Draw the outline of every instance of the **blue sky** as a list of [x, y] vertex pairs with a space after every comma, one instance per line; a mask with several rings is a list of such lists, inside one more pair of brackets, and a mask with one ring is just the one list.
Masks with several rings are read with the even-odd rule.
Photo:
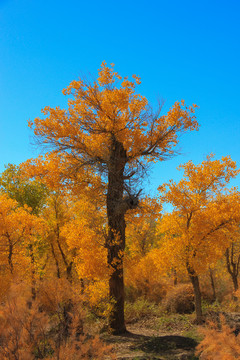
[[[239, 145], [240, 129], [239, 97], [240, 75], [240, 0], [163, 1], [159, 0], [105, 1], [92, 0], [88, 2], [79, 0], [69, 1], [0, 0], [0, 171], [4, 171], [4, 164], [11, 163], [17, 164], [29, 158], [37, 156], [39, 150], [31, 146], [31, 132], [27, 126], [27, 121], [41, 115], [40, 111], [45, 105], [65, 107], [66, 99], [61, 92], [70, 82], [83, 74], [96, 74], [103, 60], [114, 64], [117, 71], [123, 76], [137, 74], [142, 80], [140, 91], [154, 105], [159, 97], [165, 102], [165, 112], [175, 101], [183, 99], [189, 104], [198, 103], [197, 118], [201, 127], [198, 132], [192, 132], [182, 137], [179, 146], [182, 154], [169, 161], [155, 165], [148, 184], [154, 192], [159, 184], [171, 178], [179, 181], [181, 174], [175, 169], [178, 165], [191, 159], [198, 164], [212, 151], [218, 157], [229, 155], [240, 165], [240, 149]], [[240, 181], [236, 180], [233, 185], [240, 185]]]

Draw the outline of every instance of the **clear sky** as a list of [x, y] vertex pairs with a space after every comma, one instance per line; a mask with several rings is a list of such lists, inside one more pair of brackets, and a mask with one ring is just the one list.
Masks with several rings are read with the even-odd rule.
[[[61, 92], [69, 83], [83, 74], [97, 75], [97, 70], [103, 60], [115, 64], [116, 71], [124, 76], [139, 75], [142, 80], [140, 91], [153, 105], [158, 98], [164, 100], [166, 111], [175, 101], [183, 99], [189, 104], [196, 103], [200, 107], [197, 111], [197, 116], [200, 126], [199, 132], [191, 132], [181, 138], [179, 146], [182, 154], [172, 160], [155, 165], [150, 178], [150, 185], [154, 192], [158, 185], [172, 178], [178, 181], [181, 176], [175, 167], [191, 159], [198, 164], [211, 152], [215, 153], [217, 158], [229, 155], [240, 165], [240, 100], [240, 0], [181, 0], [142, 0], [100, 1], [64, 0], [0, 0], [0, 171], [4, 171], [4, 165], [9, 163], [18, 164], [29, 158], [37, 156], [39, 150], [31, 146], [31, 132], [27, 126], [27, 121], [41, 115], [40, 111], [45, 105], [65, 107], [66, 99]], [[240, 180], [236, 180], [233, 185], [240, 185]]]

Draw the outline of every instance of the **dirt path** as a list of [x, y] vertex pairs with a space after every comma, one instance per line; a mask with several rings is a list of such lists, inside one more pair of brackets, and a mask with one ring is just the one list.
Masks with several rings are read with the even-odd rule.
[[[147, 318], [143, 318], [134, 323], [128, 324], [127, 327], [128, 333], [120, 336], [111, 336], [106, 334], [101, 337], [108, 343], [112, 345], [118, 360], [152, 360], [156, 359], [163, 360], [196, 360], [199, 358], [194, 355], [197, 342], [192, 338], [199, 338], [196, 336], [198, 333], [197, 326], [194, 322], [192, 316], [186, 317], [182, 317], [179, 315], [178, 317], [174, 316], [165, 317], [164, 322], [161, 322], [161, 326], [159, 326], [159, 318], [153, 317]], [[240, 313], [209, 311], [208, 315], [208, 319], [218, 323], [220, 315], [224, 315], [227, 323], [231, 328], [240, 333]]]
[[195, 348], [197, 344], [196, 341], [190, 338], [174, 334], [160, 333], [154, 330], [147, 328], [139, 327], [139, 325], [128, 326], [128, 333], [118, 336], [105, 335], [103, 338], [107, 343], [112, 345], [115, 352], [116, 352], [118, 360], [152, 360], [156, 359], [167, 360], [192, 360], [197, 359], [194, 355]]

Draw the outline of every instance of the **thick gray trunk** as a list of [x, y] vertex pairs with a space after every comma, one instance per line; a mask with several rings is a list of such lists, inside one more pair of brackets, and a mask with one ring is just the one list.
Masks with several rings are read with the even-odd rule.
[[108, 250], [108, 262], [111, 272], [109, 283], [109, 292], [112, 303], [112, 310], [109, 321], [109, 325], [110, 329], [113, 334], [119, 334], [126, 331], [124, 319], [124, 290], [123, 267], [123, 252], [125, 248], [125, 229], [126, 225], [124, 216], [126, 211], [122, 205], [123, 201], [124, 169], [126, 162], [126, 152], [123, 147], [124, 146], [113, 138], [112, 146], [112, 150], [109, 162], [108, 177], [107, 207], [108, 227], [108, 237], [106, 242], [106, 246]]

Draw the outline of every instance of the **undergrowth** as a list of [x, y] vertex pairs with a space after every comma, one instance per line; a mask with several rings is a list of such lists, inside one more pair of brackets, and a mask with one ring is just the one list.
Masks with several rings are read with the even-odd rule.
[[199, 355], [199, 360], [236, 360], [240, 358], [240, 335], [235, 335], [232, 328], [227, 325], [226, 320], [224, 316], [220, 316], [220, 322], [211, 322], [206, 326], [201, 328], [200, 331], [204, 338], [203, 339], [198, 346], [197, 349], [196, 355]]
[[185, 331], [188, 331], [194, 328], [193, 321], [193, 315], [191, 314], [173, 314], [165, 313], [160, 316], [157, 320], [157, 329], [160, 331], [172, 332], [177, 333], [181, 333]]
[[136, 322], [141, 319], [149, 317], [153, 317], [160, 316], [161, 312], [161, 310], [160, 306], [147, 300], [143, 298], [139, 298], [133, 303], [126, 303], [125, 306], [125, 319], [126, 323], [131, 323]]

